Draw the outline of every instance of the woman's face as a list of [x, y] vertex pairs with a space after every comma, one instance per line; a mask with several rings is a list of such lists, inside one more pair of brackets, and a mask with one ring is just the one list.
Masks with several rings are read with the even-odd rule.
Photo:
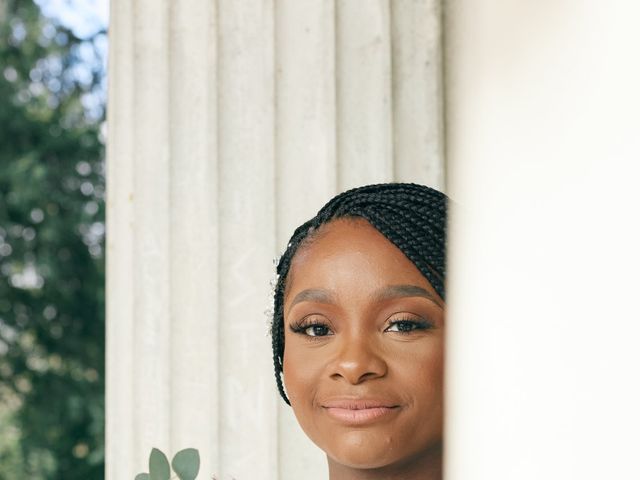
[[288, 275], [284, 306], [285, 339], [284, 368], [285, 386], [295, 414], [304, 431], [328, 456], [330, 464], [359, 469], [393, 468], [404, 469], [411, 463], [440, 453], [442, 439], [443, 391], [444, 303], [427, 280], [404, 254], [366, 221], [361, 219], [338, 219], [324, 226], [313, 240], [296, 253]]

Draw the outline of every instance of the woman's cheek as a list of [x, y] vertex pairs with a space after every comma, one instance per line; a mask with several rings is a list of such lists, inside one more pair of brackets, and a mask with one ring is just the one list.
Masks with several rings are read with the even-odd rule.
[[319, 379], [316, 371], [318, 367], [312, 356], [305, 352], [294, 342], [290, 342], [290, 346], [286, 347], [283, 362], [283, 374], [285, 387], [293, 407], [300, 406], [310, 401], [309, 397], [315, 389], [315, 387]]

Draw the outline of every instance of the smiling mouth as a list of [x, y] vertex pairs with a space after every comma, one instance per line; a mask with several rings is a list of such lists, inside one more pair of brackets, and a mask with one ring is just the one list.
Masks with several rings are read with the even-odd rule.
[[362, 400], [346, 400], [344, 401], [333, 401], [325, 403], [322, 407], [328, 415], [335, 420], [348, 425], [362, 425], [385, 419], [399, 411], [399, 406], [381, 402]]

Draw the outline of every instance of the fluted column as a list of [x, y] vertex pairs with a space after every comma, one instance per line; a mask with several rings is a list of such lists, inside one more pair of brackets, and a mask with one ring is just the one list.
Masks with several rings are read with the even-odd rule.
[[220, 478], [285, 480], [326, 478], [326, 462], [321, 452], [307, 440], [276, 392], [265, 313], [269, 305], [269, 282], [273, 269], [272, 258], [282, 251], [293, 228], [316, 212], [334, 194], [349, 187], [370, 182], [402, 180], [444, 187], [439, 1], [434, 0], [365, 2], [360, 9], [350, 2], [317, 0], [112, 0], [111, 12], [109, 74], [107, 324], [107, 480], [124, 480], [146, 469], [147, 456], [154, 445], [171, 454], [187, 446], [200, 449], [203, 476], [215, 474]]
[[212, 1], [166, 2], [144, 1], [113, 1], [110, 31], [108, 176], [107, 325], [107, 479], [124, 479], [146, 469], [146, 458], [153, 445], [171, 453], [190, 445], [203, 452], [203, 471], [213, 471], [219, 463], [219, 396], [218, 321], [218, 210], [214, 207], [218, 202], [217, 102], [216, 81], [216, 9]]

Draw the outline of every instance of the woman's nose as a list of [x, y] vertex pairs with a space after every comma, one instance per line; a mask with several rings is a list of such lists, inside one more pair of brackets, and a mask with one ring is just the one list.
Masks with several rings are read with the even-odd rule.
[[384, 376], [387, 372], [387, 364], [381, 355], [376, 340], [368, 337], [352, 337], [345, 337], [339, 344], [335, 359], [330, 365], [330, 374], [334, 379], [343, 378], [351, 384], [356, 385], [361, 383], [367, 380]]

